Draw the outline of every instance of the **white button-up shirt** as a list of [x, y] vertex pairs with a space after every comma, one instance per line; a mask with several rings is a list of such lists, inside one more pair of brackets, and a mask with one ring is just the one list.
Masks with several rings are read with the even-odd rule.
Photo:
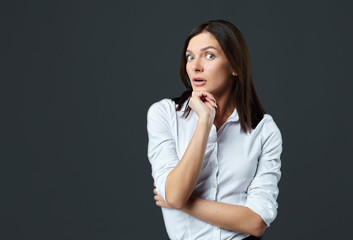
[[[242, 132], [237, 112], [235, 108], [231, 115], [218, 131], [213, 124], [210, 132], [200, 175], [192, 195], [205, 199], [229, 204], [246, 206], [260, 216], [268, 226], [276, 218], [278, 205], [276, 201], [279, 192], [277, 185], [281, 175], [280, 169], [281, 165], [280, 157], [282, 150], [282, 142], [281, 133], [270, 115], [266, 114], [256, 127], [249, 133]], [[168, 174], [178, 163], [182, 157], [195, 131], [198, 119], [197, 114], [192, 110], [187, 118], [182, 117], [186, 104], [185, 102], [181, 111], [176, 111], [174, 101], [166, 98], [150, 106], [147, 116], [147, 128], [149, 140], [148, 147], [148, 157], [152, 167], [152, 173], [158, 194], [165, 199], [165, 185]], [[249, 235], [223, 229], [193, 217], [179, 210], [174, 209], [162, 208], [163, 217], [168, 235], [172, 240], [217, 239], [243, 239]]]

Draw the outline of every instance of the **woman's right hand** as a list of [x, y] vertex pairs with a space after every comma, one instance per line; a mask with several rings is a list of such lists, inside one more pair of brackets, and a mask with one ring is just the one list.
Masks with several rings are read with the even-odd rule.
[[216, 101], [212, 94], [205, 92], [193, 91], [191, 97], [189, 101], [189, 105], [192, 110], [195, 111], [199, 118], [200, 119], [204, 119], [208, 120], [212, 125], [216, 114], [216, 109], [214, 108], [217, 108]]

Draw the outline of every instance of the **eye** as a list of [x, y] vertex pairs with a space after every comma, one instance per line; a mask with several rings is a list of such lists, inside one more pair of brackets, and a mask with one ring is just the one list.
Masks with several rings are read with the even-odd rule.
[[194, 59], [193, 56], [189, 55], [187, 55], [186, 58], [187, 61], [190, 61]]
[[206, 55], [206, 59], [214, 59], [215, 57], [215, 55], [211, 53], [207, 53]]

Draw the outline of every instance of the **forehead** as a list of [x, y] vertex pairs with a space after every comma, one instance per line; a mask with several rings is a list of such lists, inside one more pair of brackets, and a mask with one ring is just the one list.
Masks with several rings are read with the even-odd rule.
[[205, 47], [212, 46], [220, 50], [221, 50], [221, 48], [217, 40], [211, 33], [207, 32], [203, 32], [199, 34], [190, 39], [187, 49], [187, 50], [192, 51], [197, 51]]

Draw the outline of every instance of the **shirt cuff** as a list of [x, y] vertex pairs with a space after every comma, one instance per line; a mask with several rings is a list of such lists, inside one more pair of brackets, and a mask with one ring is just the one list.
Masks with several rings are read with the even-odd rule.
[[164, 173], [159, 177], [157, 182], [156, 183], [156, 190], [159, 195], [166, 201], [164, 202], [167, 202], [166, 198], [165, 191], [166, 180], [169, 173], [169, 171], [168, 171]]
[[247, 207], [257, 214], [263, 219], [267, 226], [268, 228], [272, 222], [273, 222], [277, 215], [277, 210], [278, 204], [276, 203], [274, 204], [268, 201], [263, 199], [257, 198], [248, 197], [247, 202], [245, 206]]

